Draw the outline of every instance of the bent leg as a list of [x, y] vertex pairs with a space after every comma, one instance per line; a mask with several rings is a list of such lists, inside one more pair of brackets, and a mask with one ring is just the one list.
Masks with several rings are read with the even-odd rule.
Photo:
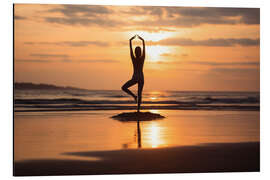
[[139, 81], [138, 84], [138, 97], [137, 112], [141, 111], [140, 110], [140, 107], [142, 98], [142, 94], [144, 83], [144, 81]]
[[136, 84], [138, 82], [132, 79], [128, 81], [122, 86], [122, 90], [133, 97], [137, 103], [137, 96], [132, 93], [128, 88]]

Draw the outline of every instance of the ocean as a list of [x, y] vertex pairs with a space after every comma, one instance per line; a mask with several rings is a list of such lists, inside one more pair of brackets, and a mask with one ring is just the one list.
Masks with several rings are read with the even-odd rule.
[[[69, 89], [63, 90], [14, 90], [14, 112], [28, 112], [51, 111], [82, 111], [105, 110], [136, 110], [136, 104], [130, 96], [119, 90], [71, 90]], [[157, 109], [164, 110], [168, 109], [179, 110], [229, 110], [252, 111], [259, 111], [260, 107], [260, 92], [222, 92], [200, 91], [144, 91], [143, 94], [142, 105], [141, 109]]]
[[85, 157], [70, 155], [67, 153], [80, 152], [105, 152], [120, 151], [130, 149], [144, 149], [175, 148], [185, 146], [196, 147], [195, 149], [202, 145], [217, 143], [247, 143], [260, 141], [260, 94], [256, 92], [194, 92], [172, 91], [144, 91], [143, 96], [142, 111], [147, 111], [160, 114], [166, 118], [150, 121], [124, 122], [111, 118], [111, 117], [124, 112], [136, 111], [136, 105], [131, 97], [127, 96], [124, 92], [115, 90], [20, 90], [16, 89], [14, 93], [14, 158], [15, 162], [27, 162], [30, 160], [50, 159], [59, 160], [78, 160], [100, 162], [100, 158], [92, 157]]

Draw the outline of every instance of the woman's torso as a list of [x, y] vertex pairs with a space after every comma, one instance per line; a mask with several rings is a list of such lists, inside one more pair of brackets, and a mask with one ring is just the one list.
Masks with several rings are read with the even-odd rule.
[[133, 64], [133, 77], [131, 78], [138, 80], [143, 80], [144, 78], [143, 72], [144, 58], [140, 57], [141, 58], [134, 58], [133, 62], [132, 60]]

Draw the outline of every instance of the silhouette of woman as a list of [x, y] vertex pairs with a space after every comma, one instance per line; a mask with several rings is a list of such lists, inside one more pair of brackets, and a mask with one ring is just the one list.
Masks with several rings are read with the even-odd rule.
[[[129, 40], [130, 48], [130, 55], [132, 60], [133, 68], [133, 75], [131, 79], [132, 80], [127, 81], [122, 87], [122, 90], [133, 97], [135, 101], [136, 103], [137, 101], [137, 112], [141, 111], [140, 110], [140, 106], [142, 97], [142, 92], [144, 84], [143, 65], [144, 65], [145, 55], [145, 43], [143, 38], [137, 35], [135, 35]], [[141, 41], [142, 39], [143, 47], [143, 51], [141, 54], [141, 49], [138, 45], [135, 49], [135, 55], [134, 57], [132, 46], [132, 40], [137, 36]], [[138, 97], [129, 90], [128, 88], [136, 84], [138, 83], [138, 94], [137, 92]]]

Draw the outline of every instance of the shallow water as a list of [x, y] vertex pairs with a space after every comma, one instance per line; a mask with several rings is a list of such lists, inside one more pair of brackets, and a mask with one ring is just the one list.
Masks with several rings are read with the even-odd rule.
[[[133, 99], [122, 91], [114, 90], [15, 90], [14, 96], [15, 96], [15, 112], [38, 111], [66, 111], [93, 110], [132, 110], [136, 109], [136, 105]], [[260, 107], [260, 92], [214, 92], [198, 91], [194, 92], [190, 91], [144, 91], [143, 94], [142, 105], [142, 109], [176, 109], [180, 110], [187, 109], [198, 109], [203, 110], [207, 109], [218, 110], [253, 110], [258, 111]]]
[[[195, 145], [205, 143], [234, 142], [260, 141], [259, 116], [259, 111], [198, 111], [188, 110], [184, 111], [174, 110], [151, 110], [151, 112], [160, 114], [167, 117], [161, 120], [146, 122], [122, 122], [109, 118], [112, 116], [122, 112], [131, 112], [129, 111], [99, 111], [61, 112], [33, 112], [29, 113], [23, 112], [16, 112], [14, 119], [14, 149], [15, 161], [33, 159], [39, 159], [56, 158], [61, 159], [74, 158], [79, 159], [75, 157], [64, 155], [63, 153], [68, 152], [91, 151], [112, 150], [134, 148], [152, 148], [167, 147], [187, 145]], [[81, 159], [90, 159], [81, 157]], [[93, 160], [97, 158], [89, 158]]]

